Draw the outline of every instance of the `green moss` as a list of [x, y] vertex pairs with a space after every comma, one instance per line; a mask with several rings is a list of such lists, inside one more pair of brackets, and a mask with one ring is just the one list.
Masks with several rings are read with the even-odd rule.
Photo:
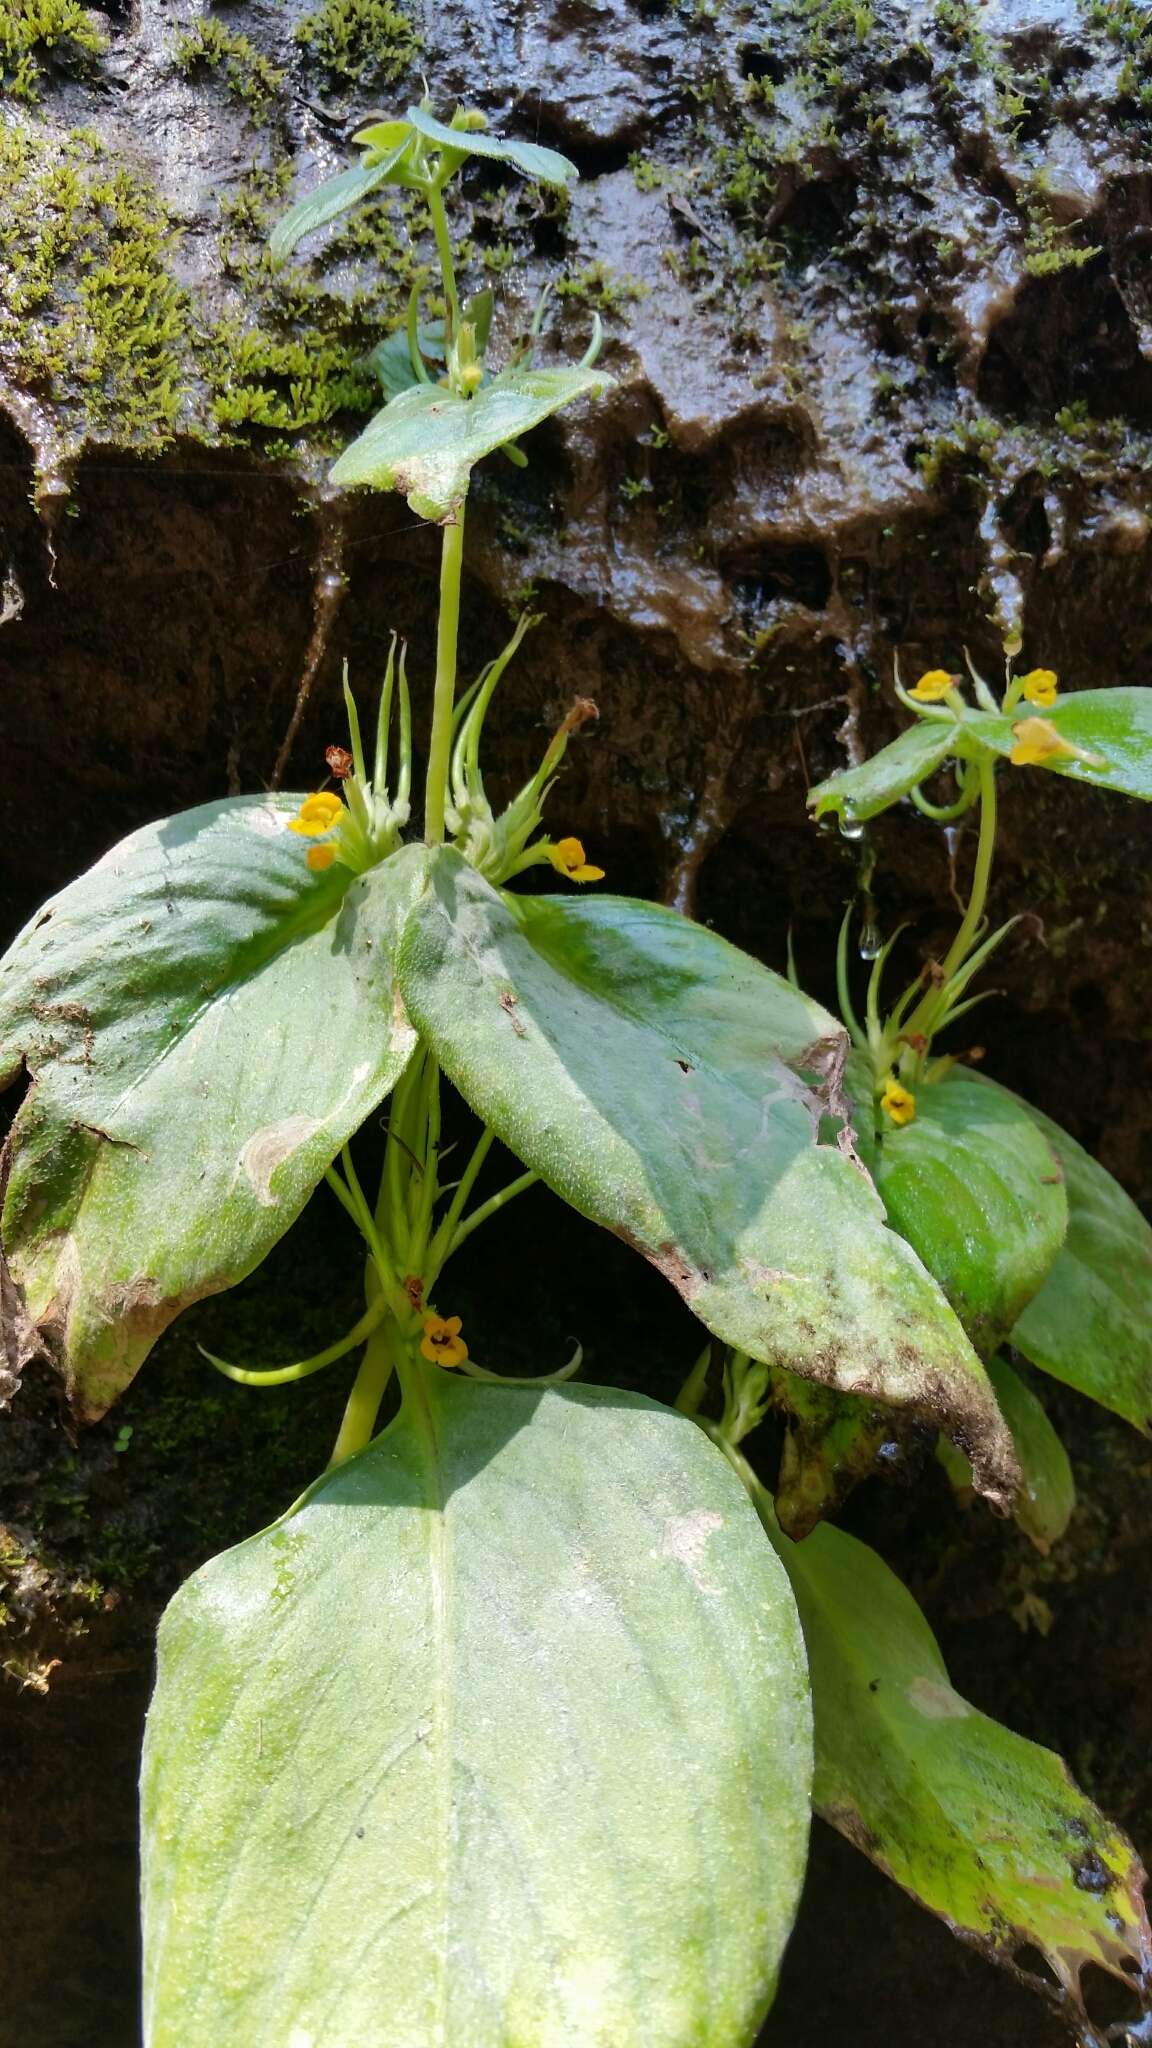
[[184, 400], [190, 333], [188, 300], [167, 269], [174, 229], [158, 196], [132, 169], [110, 161], [97, 137], [80, 129], [57, 139], [21, 128], [0, 129], [0, 360], [21, 386], [62, 412], [74, 414], [79, 431], [100, 435], [114, 429], [117, 442], [162, 444], [171, 437]]
[[37, 101], [46, 58], [65, 71], [82, 74], [92, 70], [95, 59], [106, 49], [106, 41], [88, 12], [74, 0], [0, 0], [0, 91], [31, 104]]
[[612, 312], [648, 296], [651, 287], [627, 273], [614, 271], [607, 263], [598, 260], [561, 279], [555, 287], [557, 297], [573, 299], [596, 311]]
[[206, 71], [221, 71], [226, 90], [249, 107], [256, 119], [263, 120], [281, 88], [287, 74], [273, 65], [257, 51], [248, 38], [227, 28], [215, 18], [202, 19], [177, 39], [172, 54], [174, 66], [187, 76]]
[[294, 33], [296, 41], [308, 51], [334, 84], [389, 83], [398, 79], [413, 66], [423, 43], [409, 16], [388, 0], [324, 0], [322, 5], [299, 22]]

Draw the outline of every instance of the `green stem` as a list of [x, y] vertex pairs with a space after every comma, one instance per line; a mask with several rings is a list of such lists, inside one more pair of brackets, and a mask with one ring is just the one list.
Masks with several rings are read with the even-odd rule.
[[428, 188], [427, 199], [448, 310], [447, 339], [449, 344], [456, 339], [460, 324], [460, 313], [447, 217], [440, 188], [434, 184]]
[[539, 1175], [530, 1169], [485, 1201], [459, 1224], [450, 1242], [447, 1256], [453, 1255], [472, 1232], [515, 1198], [538, 1181]]
[[455, 522], [443, 527], [435, 687], [425, 800], [425, 840], [430, 844], [440, 844], [444, 837], [446, 800], [452, 740], [465, 514], [463, 501], [455, 513]]
[[426, 1278], [428, 1287], [433, 1286], [446, 1259], [461, 1216], [484, 1161], [495, 1139], [495, 1131], [486, 1126], [477, 1142], [472, 1155], [454, 1192], [452, 1201], [436, 1232], [429, 1250], [426, 1265]]
[[369, 1338], [365, 1353], [350, 1394], [328, 1469], [332, 1469], [366, 1446], [372, 1439], [381, 1402], [396, 1363], [397, 1332], [390, 1320]]
[[930, 1039], [935, 1022], [946, 1002], [947, 984], [966, 959], [984, 920], [997, 826], [995, 779], [995, 757], [989, 752], [982, 752], [978, 761], [980, 816], [979, 833], [971, 893], [962, 923], [941, 967], [938, 984], [931, 989], [908, 1021], [905, 1032], [908, 1037], [923, 1036]]

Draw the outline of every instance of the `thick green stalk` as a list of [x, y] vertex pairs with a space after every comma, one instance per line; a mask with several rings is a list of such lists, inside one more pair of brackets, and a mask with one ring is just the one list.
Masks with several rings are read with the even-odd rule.
[[427, 191], [427, 199], [448, 310], [448, 342], [454, 342], [458, 335], [460, 324], [460, 312], [448, 224], [441, 191], [438, 185], [432, 184]]
[[330, 1470], [368, 1445], [373, 1435], [381, 1401], [395, 1366], [398, 1334], [390, 1317], [369, 1339], [361, 1365], [351, 1391], [329, 1465]]
[[443, 842], [448, 779], [453, 732], [453, 715], [457, 668], [457, 652], [465, 515], [463, 501], [457, 510], [454, 522], [443, 527], [435, 687], [425, 798], [425, 839], [430, 845]]

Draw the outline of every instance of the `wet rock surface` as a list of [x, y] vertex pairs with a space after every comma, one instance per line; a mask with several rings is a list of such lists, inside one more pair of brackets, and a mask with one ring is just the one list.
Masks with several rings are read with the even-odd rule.
[[[864, 868], [882, 930], [910, 918], [905, 964], [939, 947], [971, 854], [907, 811], [851, 844], [804, 821], [806, 785], [893, 736], [892, 667], [958, 666], [963, 645], [993, 675], [1009, 638], [1071, 688], [1150, 680], [1152, 501], [1152, 39], [1137, 8], [1093, 0], [936, 0], [936, 4], [446, 4], [383, 38], [338, 43], [340, 7], [240, 0], [205, 17], [233, 40], [212, 45], [188, 0], [97, 13], [105, 51], [35, 50], [34, 98], [0, 88], [0, 690], [4, 932], [117, 837], [153, 815], [270, 780], [306, 679], [287, 782], [310, 784], [336, 731], [340, 662], [368, 689], [396, 626], [410, 637], [414, 677], [430, 675], [437, 539], [397, 497], [331, 502], [322, 485], [328, 457], [375, 402], [361, 357], [431, 271], [405, 211], [384, 201], [273, 278], [261, 239], [288, 196], [342, 165], [361, 113], [408, 104], [424, 69], [440, 107], [463, 94], [512, 131], [567, 150], [583, 175], [568, 206], [485, 172], [467, 177], [468, 283], [498, 286], [504, 350], [551, 283], [546, 352], [578, 355], [599, 312], [613, 394], [538, 431], [526, 473], [489, 462], [474, 494], [464, 632], [478, 666], [525, 602], [541, 612], [490, 722], [495, 785], [516, 786], [577, 691], [601, 706], [552, 802], [622, 889], [664, 896], [780, 966], [790, 925], [803, 981], [829, 999], [835, 929]], [[279, 1508], [328, 1452], [339, 1391], [313, 1382], [288, 1402], [206, 1382], [191, 1338], [270, 1361], [356, 1286], [355, 1260], [327, 1217], [310, 1256], [297, 1238], [271, 1276], [171, 1334], [120, 1411], [74, 1444], [44, 1383], [25, 1389], [0, 1455], [10, 1674], [9, 1849], [19, 1932], [0, 2041], [132, 2041], [132, 1773], [155, 1611], [184, 1571]], [[1039, 1569], [1018, 1536], [976, 1519], [965, 1529], [944, 1497], [866, 1489], [853, 1513], [926, 1597], [962, 1690], [1053, 1747], [1149, 1847], [1146, 1475], [1140, 1444], [1081, 1404], [1057, 1396], [1085, 1496], [1068, 1548]], [[1074, 1130], [1145, 1204], [1152, 1200], [1148, 985], [1152, 924], [1146, 815], [1092, 792], [1021, 772], [1006, 784], [995, 918], [1026, 907], [979, 1027], [988, 1066]], [[901, 2031], [989, 2048], [1060, 2041], [1060, 2025], [837, 1854], [823, 1849], [769, 2041], [881, 2040]], [[509, 1296], [561, 1356], [578, 1308], [592, 1373], [668, 1393], [691, 1354], [693, 1327], [652, 1276], [539, 1197], [513, 1243], [466, 1277], [476, 1321]]]

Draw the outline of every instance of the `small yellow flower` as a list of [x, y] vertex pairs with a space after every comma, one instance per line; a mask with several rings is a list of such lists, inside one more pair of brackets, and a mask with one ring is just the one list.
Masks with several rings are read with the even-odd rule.
[[572, 881], [584, 883], [598, 881], [604, 878], [605, 871], [601, 868], [587, 863], [583, 844], [577, 837], [566, 837], [548, 849], [548, 857], [555, 869]]
[[327, 842], [308, 847], [306, 855], [306, 864], [309, 869], [316, 872], [325, 871], [333, 865], [337, 857], [337, 848], [332, 842]]
[[468, 1346], [461, 1336], [462, 1320], [457, 1316], [443, 1318], [430, 1311], [423, 1318], [423, 1333], [420, 1349], [424, 1358], [445, 1368], [454, 1368], [468, 1357]]
[[1052, 723], [1044, 719], [1032, 717], [1015, 724], [1012, 729], [1015, 742], [1009, 757], [1013, 765], [1042, 765], [1057, 758], [1082, 758], [1082, 752], [1064, 739]]
[[1047, 709], [1056, 701], [1058, 690], [1058, 680], [1055, 672], [1045, 669], [1037, 669], [1028, 673], [1022, 680], [1021, 688], [1024, 699], [1029, 703], [1041, 709]]
[[959, 678], [942, 670], [932, 670], [923, 674], [910, 692], [911, 696], [920, 701], [933, 703], [941, 701], [957, 684]]
[[916, 1111], [915, 1096], [893, 1076], [888, 1076], [881, 1097], [881, 1106], [890, 1119], [897, 1125], [906, 1125], [914, 1119]]
[[289, 829], [302, 835], [316, 837], [328, 832], [339, 820], [343, 810], [343, 804], [339, 795], [334, 792], [317, 792], [307, 796], [302, 803], [299, 811], [289, 824]]

